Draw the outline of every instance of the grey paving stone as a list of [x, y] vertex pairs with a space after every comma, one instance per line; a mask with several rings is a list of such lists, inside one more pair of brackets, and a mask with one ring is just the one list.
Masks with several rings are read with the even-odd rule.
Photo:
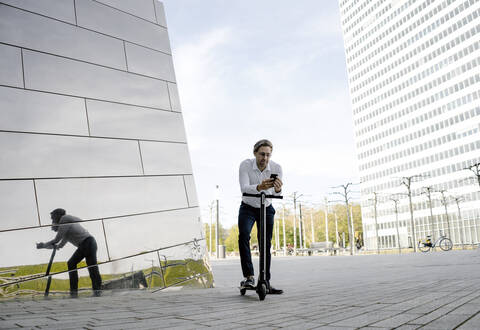
[[312, 321], [298, 320], [284, 323], [282, 323], [275, 326], [277, 327], [289, 329], [315, 329], [320, 327], [325, 326], [325, 324], [318, 322]]
[[33, 327], [38, 325], [39, 326], [48, 326], [48, 325], [57, 323], [58, 322], [53, 320], [45, 317], [37, 317], [39, 318], [29, 319], [17, 319], [15, 323], [16, 323], [21, 327]]
[[22, 327], [17, 324], [18, 323], [17, 320], [0, 320], [0, 329], [19, 329]]
[[344, 319], [336, 322], [331, 325], [346, 326], [350, 326], [359, 328], [390, 318], [399, 313], [395, 311], [375, 311], [373, 312], [363, 313], [360, 315], [353, 317]]
[[429, 313], [428, 313], [418, 318], [412, 320], [408, 322], [408, 324], [421, 325], [423, 325], [431, 322], [435, 320], [444, 315], [450, 311], [449, 309], [439, 309]]
[[463, 323], [471, 317], [471, 315], [447, 314], [425, 325], [422, 329], [430, 329], [434, 330], [449, 329], [453, 329]]
[[[436, 310], [442, 307], [447, 306], [451, 303], [455, 301], [453, 297], [448, 299], [440, 299], [437, 301], [430, 301], [423, 304], [422, 305], [415, 308], [415, 312], [421, 313], [425, 313], [426, 314]], [[451, 309], [455, 308], [455, 306], [452, 306]]]
[[464, 323], [457, 328], [457, 329], [461, 330], [465, 330], [476, 329], [474, 330], [480, 329], [480, 313], [478, 313], [476, 314]]
[[345, 327], [335, 326], [327, 325], [325, 326], [321, 326], [316, 328], [316, 329], [327, 330], [353, 330], [358, 328], [350, 327]]
[[451, 314], [461, 314], [465, 315], [466, 314], [471, 315], [478, 314], [476, 313], [480, 312], [480, 304], [476, 303], [475, 304], [471, 303], [466, 303], [464, 304], [453, 310], [452, 310]]
[[395, 328], [405, 324], [414, 319], [418, 318], [421, 314], [402, 313], [402, 314], [395, 315], [391, 317], [381, 321], [371, 324], [372, 326], [376, 327]]
[[245, 329], [245, 325], [241, 324], [239, 324], [234, 322], [232, 323], [227, 323], [220, 325], [209, 327], [207, 328], [210, 329], [220, 329], [224, 330], [235, 329]]
[[395, 328], [395, 330], [411, 330], [418, 329], [421, 327], [418, 325], [404, 324], [406, 325], [403, 325], [399, 327]]
[[360, 316], [362, 313], [355, 308], [351, 308], [351, 309], [344, 311], [335, 311], [331, 313], [322, 316], [321, 320], [323, 321], [321, 322], [328, 324], [337, 322], [348, 318]]

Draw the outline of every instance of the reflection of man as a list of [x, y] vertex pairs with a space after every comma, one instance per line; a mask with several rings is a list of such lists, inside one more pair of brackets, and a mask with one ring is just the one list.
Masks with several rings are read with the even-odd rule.
[[73, 298], [78, 297], [78, 278], [77, 265], [84, 257], [86, 261], [95, 296], [100, 296], [101, 292], [101, 278], [97, 264], [97, 244], [95, 238], [85, 229], [79, 224], [82, 220], [76, 217], [66, 214], [65, 209], [57, 208], [50, 213], [52, 221], [52, 225], [51, 229], [57, 233], [54, 239], [48, 242], [42, 243], [37, 243], [37, 248], [47, 248], [51, 249], [59, 242], [57, 246], [58, 249], [62, 247], [69, 242], [78, 248], [68, 261], [68, 265], [70, 282], [70, 293]]
[[[246, 193], [257, 194], [262, 191], [271, 195], [280, 195], [282, 187], [282, 169], [280, 165], [270, 160], [272, 152], [273, 146], [271, 142], [267, 140], [260, 140], [254, 146], [254, 159], [249, 159], [245, 160], [240, 164], [239, 175], [240, 186], [242, 193]], [[238, 218], [239, 236], [239, 246], [242, 270], [245, 279], [241, 282], [241, 286], [255, 287], [254, 270], [251, 258], [250, 244], [250, 235], [254, 223], [260, 221], [260, 202], [259, 198], [243, 196]], [[266, 258], [266, 269], [267, 293], [274, 294], [280, 294], [284, 291], [270, 287], [270, 272], [271, 256], [270, 252], [275, 210], [271, 204], [271, 201], [266, 200], [266, 249], [267, 253]], [[271, 174], [279, 175], [274, 179], [270, 178]], [[257, 235], [259, 242], [261, 233], [258, 230]]]

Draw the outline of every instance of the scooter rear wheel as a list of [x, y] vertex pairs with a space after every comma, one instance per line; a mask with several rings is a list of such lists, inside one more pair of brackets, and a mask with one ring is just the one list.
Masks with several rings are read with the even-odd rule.
[[246, 290], [247, 289], [244, 288], [240, 289], [240, 293], [243, 297], [245, 295], [246, 291]]

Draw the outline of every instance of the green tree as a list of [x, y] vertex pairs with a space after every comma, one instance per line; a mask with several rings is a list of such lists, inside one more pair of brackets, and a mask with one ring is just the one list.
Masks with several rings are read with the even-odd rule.
[[[210, 252], [216, 252], [216, 247], [215, 228], [215, 224], [213, 224], [212, 229], [212, 251], [210, 251], [210, 227], [208, 223], [204, 223], [205, 236], [207, 248]], [[228, 234], [227, 232], [221, 224], [219, 224], [219, 244], [224, 246], [225, 240]]]
[[229, 229], [227, 238], [225, 239], [226, 251], [229, 252], [237, 252], [239, 251], [238, 242], [238, 238], [239, 232], [238, 225], [234, 225]]

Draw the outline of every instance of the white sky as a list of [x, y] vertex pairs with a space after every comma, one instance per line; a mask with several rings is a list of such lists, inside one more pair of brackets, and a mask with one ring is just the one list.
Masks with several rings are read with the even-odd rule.
[[284, 174], [284, 194], [288, 196], [295, 191], [302, 193], [304, 202], [321, 202], [326, 194], [332, 191], [329, 187], [353, 181], [358, 183], [351, 109], [339, 12], [337, 0], [303, 0], [295, 2], [282, 0], [163, 0], [165, 8], [175, 68], [196, 184], [204, 222], [210, 222], [208, 206], [213, 199], [216, 184], [220, 185], [221, 222], [226, 228], [236, 223], [240, 197], [238, 178], [238, 166], [242, 160], [252, 157], [253, 143], [266, 137], [274, 143], [273, 160], [282, 165]]

